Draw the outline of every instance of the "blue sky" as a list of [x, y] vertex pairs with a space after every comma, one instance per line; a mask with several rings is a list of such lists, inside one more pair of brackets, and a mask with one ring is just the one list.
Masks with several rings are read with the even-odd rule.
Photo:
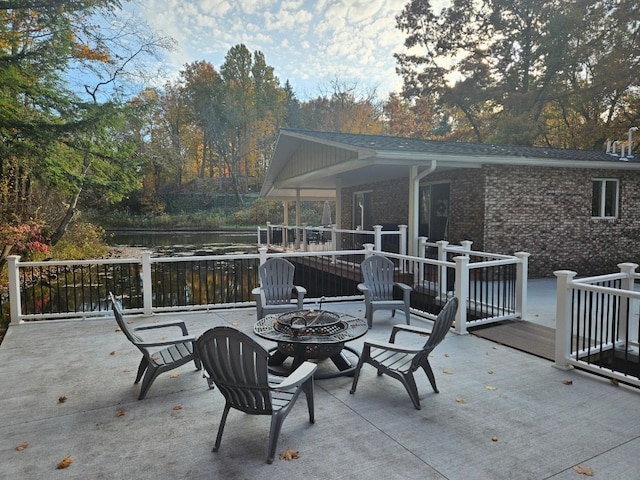
[[[402, 51], [405, 35], [395, 27], [395, 16], [401, 12], [408, 0], [139, 0], [134, 8], [136, 15], [142, 17], [157, 33], [173, 37], [177, 43], [175, 50], [166, 54], [164, 68], [170, 72], [178, 72], [185, 64], [198, 60], [208, 60], [218, 69], [223, 62], [225, 54], [233, 46], [243, 42], [250, 51], [260, 50], [264, 53], [267, 63], [273, 67], [282, 84], [288, 79], [299, 98], [303, 100], [315, 97], [330, 91], [330, 82], [336, 78], [349, 85], [357, 84], [359, 90], [366, 91], [376, 87], [378, 95], [384, 97], [390, 92], [401, 90], [402, 82], [395, 72], [396, 63], [392, 53]], [[435, 0], [436, 13], [447, 0]]]

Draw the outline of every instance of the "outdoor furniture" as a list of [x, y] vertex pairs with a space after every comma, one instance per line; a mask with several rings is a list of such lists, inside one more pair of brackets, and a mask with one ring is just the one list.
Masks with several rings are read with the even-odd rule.
[[273, 314], [259, 320], [254, 326], [254, 333], [263, 338], [277, 342], [277, 347], [270, 350], [269, 364], [272, 372], [281, 373], [284, 361], [289, 357], [293, 357], [292, 371], [305, 361], [311, 359], [321, 360], [330, 358], [338, 370], [333, 372], [315, 374], [315, 379], [330, 378], [352, 374], [355, 367], [344, 354], [343, 350], [347, 350], [358, 358], [358, 351], [346, 346], [345, 342], [354, 340], [366, 334], [368, 330], [366, 322], [362, 319], [343, 313], [318, 310], [303, 310], [279, 314]]
[[[417, 388], [413, 374], [418, 368], [422, 368], [426, 374], [434, 391], [438, 393], [433, 372], [429, 363], [428, 356], [443, 339], [452, 326], [458, 307], [458, 299], [454, 296], [445, 305], [436, 318], [431, 330], [411, 326], [397, 325], [393, 327], [389, 342], [366, 341], [355, 371], [350, 394], [355, 393], [361, 368], [364, 362], [376, 367], [378, 375], [386, 374], [399, 380], [405, 387], [416, 409], [421, 409]], [[395, 343], [396, 334], [400, 332], [406, 332], [424, 335], [428, 335], [428, 339], [422, 348], [407, 348]]]
[[[412, 288], [405, 284], [394, 281], [394, 265], [392, 261], [381, 255], [373, 254], [365, 259], [361, 264], [361, 269], [364, 281], [363, 283], [358, 284], [357, 288], [364, 294], [365, 308], [365, 314], [369, 328], [372, 328], [373, 315], [374, 311], [383, 309], [392, 310], [392, 317], [395, 316], [396, 309], [403, 310], [405, 314], [407, 326], [410, 322], [410, 295]], [[399, 288], [402, 292], [402, 299], [394, 299], [394, 287]]]
[[[201, 362], [195, 351], [195, 337], [188, 334], [185, 323], [181, 321], [169, 322], [139, 326], [131, 329], [124, 320], [122, 312], [114, 296], [110, 291], [109, 295], [115, 317], [118, 325], [127, 338], [141, 351], [143, 356], [139, 366], [134, 384], [138, 384], [144, 373], [144, 377], [138, 399], [144, 399], [151, 385], [157, 376], [164, 372], [172, 370], [193, 360], [197, 370], [201, 370]], [[183, 336], [153, 341], [144, 341], [136, 332], [147, 330], [164, 329], [162, 328], [175, 327], [180, 328]]]
[[269, 259], [259, 267], [260, 287], [253, 289], [252, 293], [256, 301], [257, 317], [259, 319], [263, 318], [266, 314], [286, 312], [303, 309], [303, 300], [306, 290], [304, 287], [293, 285], [295, 266], [290, 262], [283, 258], [274, 257]]
[[227, 416], [231, 407], [252, 415], [271, 415], [271, 423], [268, 446], [267, 463], [272, 463], [275, 455], [280, 430], [283, 422], [301, 392], [306, 395], [310, 423], [314, 423], [313, 375], [317, 367], [313, 363], [305, 362], [288, 377], [280, 377], [270, 376], [268, 370], [268, 352], [254, 340], [247, 335], [231, 327], [214, 327], [198, 338], [196, 345], [206, 371], [226, 399], [213, 452], [218, 451]]

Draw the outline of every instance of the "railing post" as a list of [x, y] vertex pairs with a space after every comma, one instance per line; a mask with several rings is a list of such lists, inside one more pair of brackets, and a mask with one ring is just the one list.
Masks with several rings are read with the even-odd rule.
[[141, 256], [142, 272], [143, 305], [143, 311], [144, 315], [151, 316], [153, 312], [152, 310], [153, 306], [153, 288], [151, 268], [151, 252], [147, 251], [143, 251]]
[[9, 292], [10, 316], [10, 323], [15, 324], [19, 323], [21, 316], [21, 299], [19, 281], [19, 274], [18, 263], [21, 257], [17, 255], [11, 255], [7, 257]]
[[288, 236], [289, 238], [289, 228], [287, 225], [283, 225], [282, 228], [282, 247], [285, 251], [288, 247], [289, 243]]
[[557, 279], [556, 329], [555, 354], [554, 358], [555, 362], [553, 366], [563, 370], [568, 370], [572, 368], [569, 362], [571, 353], [571, 336], [572, 296], [571, 292], [573, 291], [571, 285], [577, 272], [566, 270], [561, 270], [553, 272]]
[[[629, 308], [630, 300], [626, 302], [620, 302], [620, 314], [618, 324], [617, 337], [611, 339], [617, 343], [618, 339], [626, 339], [629, 328], [631, 317], [631, 312]], [[621, 282], [621, 289], [629, 291], [633, 291], [634, 290], [636, 270], [638, 264], [628, 262], [624, 263], [621, 263], [617, 265], [621, 272], [625, 275]], [[625, 351], [629, 346], [625, 344]]]
[[373, 244], [368, 243], [363, 245], [365, 252], [365, 258], [367, 258], [373, 254], [374, 252], [374, 244]]
[[266, 245], [270, 245], [271, 243], [272, 231], [271, 222], [267, 222], [266, 237]]
[[467, 256], [456, 256], [454, 258], [456, 275], [454, 288], [455, 294], [459, 301], [459, 306], [456, 314], [455, 325], [455, 331], [459, 334], [467, 334], [467, 306], [469, 278], [469, 266], [470, 258]]
[[375, 250], [378, 251], [382, 251], [382, 244], [381, 246], [382, 238], [382, 225], [375, 225], [373, 226], [374, 234], [374, 240]]
[[[438, 284], [438, 290], [440, 298], [445, 298], [447, 290], [447, 267], [443, 265], [439, 267]], [[441, 240], [436, 242], [438, 246], [438, 260], [445, 262], [447, 261], [447, 255], [446, 248], [449, 244], [449, 241]]]
[[[408, 225], [398, 225], [399, 233], [399, 254], [405, 256], [407, 252], [407, 233]], [[407, 271], [406, 264], [406, 260], [402, 258], [401, 263], [401, 270], [403, 273]]]
[[266, 247], [260, 247], [258, 248], [259, 254], [259, 264], [261, 265], [265, 263], [267, 259], [267, 254], [268, 248]]
[[[338, 247], [339, 244], [337, 240], [338, 233], [337, 232], [337, 228], [336, 224], [332, 224], [334, 225], [331, 225], [331, 239], [330, 250], [332, 251], [336, 251]], [[335, 255], [334, 257], [334, 264], [335, 262]]]
[[302, 250], [305, 252], [309, 251], [308, 250], [308, 236], [307, 223], [303, 223], [302, 226], [302, 243], [303, 245]]
[[515, 307], [517, 312], [520, 312], [521, 319], [526, 319], [527, 311], [528, 274], [528, 258], [530, 254], [526, 252], [517, 252], [514, 254], [519, 260], [516, 266], [516, 303]]
[[[414, 268], [414, 285], [425, 280], [425, 276], [424, 272], [425, 266], [424, 262], [419, 262], [418, 270], [416, 271]], [[418, 257], [422, 258], [426, 258], [426, 249], [427, 237], [422, 237], [418, 237]]]
[[463, 250], [469, 251], [469, 253], [472, 249], [472, 247], [473, 241], [467, 240], [463, 240], [465, 241], [461, 241], [460, 244], [462, 246]]

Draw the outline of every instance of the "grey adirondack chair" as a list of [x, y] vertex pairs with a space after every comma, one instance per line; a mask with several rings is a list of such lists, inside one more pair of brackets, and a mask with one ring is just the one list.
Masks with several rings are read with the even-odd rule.
[[[366, 341], [355, 371], [350, 394], [355, 393], [362, 365], [368, 363], [376, 368], [378, 375], [386, 374], [400, 381], [406, 389], [416, 409], [421, 409], [417, 388], [413, 373], [421, 367], [425, 372], [435, 393], [439, 392], [437, 388], [435, 378], [428, 359], [429, 355], [444, 338], [452, 326], [458, 307], [458, 299], [454, 296], [445, 305], [434, 322], [432, 330], [416, 327], [401, 325], [394, 325], [389, 342]], [[428, 339], [422, 348], [408, 348], [395, 343], [396, 335], [400, 332], [428, 335]]]
[[293, 284], [294, 279], [295, 267], [292, 263], [283, 258], [274, 257], [269, 259], [259, 267], [260, 287], [256, 288], [252, 292], [256, 302], [257, 318], [262, 319], [265, 315], [275, 313], [283, 313], [303, 309], [303, 300], [307, 290], [301, 286], [297, 286]]
[[[138, 384], [144, 375], [138, 399], [143, 399], [157, 376], [161, 374], [193, 361], [197, 370], [201, 370], [201, 362], [195, 350], [195, 337], [188, 334], [185, 323], [181, 321], [144, 325], [132, 328], [125, 322], [122, 312], [113, 294], [109, 293], [110, 302], [118, 325], [129, 341], [135, 345], [141, 352], [143, 356], [139, 366], [134, 384]], [[155, 341], [146, 341], [137, 334], [141, 331], [168, 328], [175, 327], [181, 330], [182, 335]]]
[[[407, 324], [410, 324], [410, 295], [412, 288], [406, 284], [394, 281], [394, 265], [392, 261], [381, 255], [373, 254], [365, 259], [361, 264], [361, 270], [363, 277], [363, 283], [358, 284], [357, 288], [364, 294], [365, 309], [365, 313], [369, 328], [372, 328], [373, 316], [374, 311], [383, 309], [392, 310], [392, 317], [395, 316], [395, 310], [403, 310], [405, 314]], [[394, 299], [394, 287], [400, 288], [402, 294], [402, 299]]]
[[231, 327], [214, 327], [198, 338], [196, 345], [206, 371], [210, 378], [218, 387], [225, 399], [225, 403], [213, 451], [218, 451], [229, 410], [233, 408], [248, 414], [271, 416], [271, 423], [268, 446], [267, 463], [272, 463], [275, 455], [278, 439], [282, 424], [301, 392], [305, 392], [310, 422], [314, 423], [313, 375], [317, 367], [314, 363], [304, 362], [287, 377], [271, 376], [268, 371], [268, 351], [249, 336]]

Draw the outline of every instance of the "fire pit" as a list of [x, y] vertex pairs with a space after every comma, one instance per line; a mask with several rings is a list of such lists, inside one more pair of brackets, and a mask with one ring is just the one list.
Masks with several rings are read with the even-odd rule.
[[254, 331], [258, 336], [277, 342], [277, 347], [270, 350], [269, 366], [280, 367], [288, 357], [293, 357], [293, 370], [303, 362], [310, 359], [321, 360], [330, 358], [339, 369], [338, 373], [326, 375], [316, 374], [316, 378], [327, 378], [351, 373], [355, 367], [344, 355], [343, 349], [348, 351], [358, 356], [358, 352], [345, 346], [345, 342], [358, 338], [367, 332], [368, 328], [365, 320], [342, 313], [310, 309], [266, 316], [255, 324]]

